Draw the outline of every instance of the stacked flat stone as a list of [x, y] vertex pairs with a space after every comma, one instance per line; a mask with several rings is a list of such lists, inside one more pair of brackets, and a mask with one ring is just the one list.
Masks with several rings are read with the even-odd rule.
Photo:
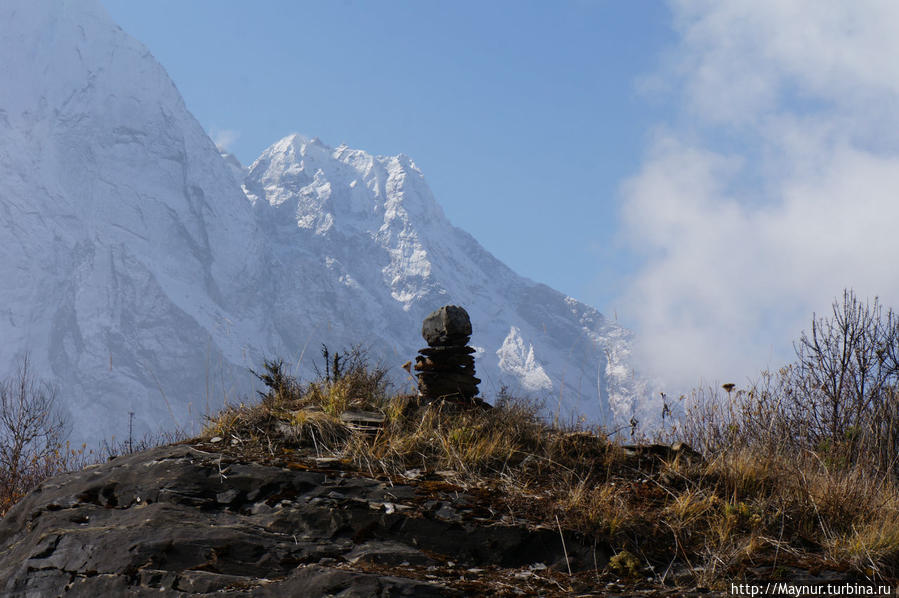
[[414, 368], [417, 373], [419, 394], [426, 403], [440, 399], [471, 403], [478, 393], [479, 378], [475, 378], [474, 349], [468, 346], [472, 330], [470, 319], [465, 309], [458, 306], [449, 305], [439, 308], [424, 319], [421, 333], [429, 346], [421, 350], [416, 358]]

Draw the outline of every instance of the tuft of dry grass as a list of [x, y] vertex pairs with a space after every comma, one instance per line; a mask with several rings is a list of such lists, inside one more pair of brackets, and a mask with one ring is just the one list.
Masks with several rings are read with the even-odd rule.
[[829, 557], [839, 562], [848, 562], [852, 567], [869, 575], [890, 575], [891, 571], [883, 566], [888, 563], [895, 564], [899, 559], [899, 514], [892, 508], [889, 513], [877, 517], [874, 521], [860, 522], [848, 534], [835, 536], [825, 545]]

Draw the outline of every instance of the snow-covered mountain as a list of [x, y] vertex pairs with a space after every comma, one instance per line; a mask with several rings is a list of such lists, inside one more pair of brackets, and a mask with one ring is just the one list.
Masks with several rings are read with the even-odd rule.
[[437, 306], [453, 303], [465, 306], [472, 318], [478, 371], [488, 395], [506, 384], [509, 388], [552, 398], [551, 411], [561, 408], [561, 417], [584, 414], [590, 420], [606, 421], [609, 417], [610, 376], [620, 365], [627, 332], [607, 321], [599, 312], [551, 289], [518, 276], [481, 247], [471, 236], [450, 224], [428, 188], [421, 172], [407, 156], [377, 157], [343, 146], [332, 148], [294, 134], [269, 147], [250, 168], [244, 186], [266, 240], [265, 270], [280, 273], [268, 279], [264, 293], [275, 300], [272, 311], [280, 325], [279, 340], [287, 347], [299, 347], [305, 339], [328, 335], [345, 344], [359, 339], [359, 331], [367, 331], [365, 340], [395, 355], [394, 362], [401, 363], [423, 343], [417, 333], [423, 318]]
[[167, 74], [142, 45], [120, 30], [94, 0], [3, 0], [0, 11], [0, 195], [0, 375], [8, 375], [26, 351], [38, 371], [57, 382], [77, 440], [125, 435], [131, 411], [138, 432], [188, 423], [251, 388], [247, 366], [257, 367], [264, 355], [293, 359], [299, 374], [308, 374], [320, 344], [336, 349], [361, 342], [402, 378], [400, 367], [421, 345], [421, 319], [438, 306], [455, 302], [470, 311], [481, 391], [489, 399], [502, 386], [548, 398], [547, 410], [568, 420], [581, 414], [592, 421], [629, 418], [643, 387], [628, 364], [628, 333], [590, 307], [515, 274], [447, 220], [413, 161], [405, 156], [381, 157], [292, 135], [270, 146], [247, 171], [219, 151], [187, 109]]

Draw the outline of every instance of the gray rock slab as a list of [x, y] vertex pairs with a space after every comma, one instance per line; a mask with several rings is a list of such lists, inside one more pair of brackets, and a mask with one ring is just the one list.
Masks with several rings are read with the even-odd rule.
[[[0, 520], [0, 596], [20, 598], [35, 596], [250, 596], [451, 596], [459, 593], [438, 584], [348, 569], [366, 561], [385, 566], [451, 561], [470, 567], [523, 566], [533, 562], [555, 563], [565, 558], [558, 532], [468, 520], [465, 493], [441, 499], [446, 508], [435, 514], [416, 506], [430, 496], [422, 487], [379, 480], [347, 472], [313, 472], [238, 461], [187, 446], [169, 446], [121, 457], [96, 467], [51, 478], [28, 495]], [[573, 535], [565, 540], [573, 569], [593, 567], [592, 544]]]

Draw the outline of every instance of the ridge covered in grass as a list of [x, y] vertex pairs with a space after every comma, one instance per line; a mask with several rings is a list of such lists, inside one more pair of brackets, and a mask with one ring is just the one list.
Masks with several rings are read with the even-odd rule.
[[[280, 362], [266, 362], [260, 378], [269, 387], [258, 404], [231, 406], [209, 420], [198, 442], [215, 444], [220, 450], [263, 462], [286, 463], [307, 459], [334, 463], [367, 476], [421, 480], [438, 471], [446, 481], [480, 495], [495, 509], [539, 526], [571, 530], [590, 536], [616, 553], [604, 573], [668, 583], [696, 583], [714, 587], [732, 579], [790, 577], [791, 571], [832, 572], [854, 579], [894, 579], [899, 573], [899, 489], [894, 478], [858, 463], [837, 463], [814, 451], [797, 453], [780, 446], [727, 444], [701, 455], [679, 444], [626, 446], [598, 428], [558, 427], [540, 418], [538, 405], [500, 393], [490, 408], [465, 409], [449, 403], [420, 404], [417, 396], [390, 392], [382, 369], [368, 367], [361, 352], [349, 354], [343, 368], [332, 367], [317, 381], [304, 384], [285, 374]], [[378, 415], [379, 427], [360, 429], [351, 420], [360, 413]]]
[[[383, 368], [370, 366], [361, 350], [332, 354], [323, 350], [324, 364], [316, 379], [305, 383], [286, 373], [281, 361], [266, 361], [256, 375], [266, 387], [259, 400], [230, 406], [208, 419], [201, 436], [182, 441], [216, 458], [341, 474], [377, 478], [391, 485], [416, 485], [420, 490], [473, 496], [491, 517], [470, 525], [514, 525], [557, 532], [562, 543], [573, 534], [612, 558], [595, 563], [592, 582], [622, 578], [681, 589], [691, 584], [724, 589], [728, 582], [749, 580], [896, 581], [899, 570], [899, 318], [876, 302], [864, 305], [849, 291], [834, 306], [832, 319], [816, 319], [797, 345], [797, 361], [741, 389], [729, 382], [720, 388], [696, 389], [657, 437], [626, 445], [620, 435], [584, 426], [561, 426], [543, 419], [540, 404], [501, 392], [489, 403], [424, 402], [416, 395], [393, 391]], [[51, 389], [32, 383], [26, 367], [17, 380], [0, 385], [5, 417], [0, 425], [0, 515], [50, 475], [84, 466], [101, 456], [62, 446], [56, 418], [41, 418], [53, 408]], [[141, 450], [149, 445], [130, 441], [105, 449], [104, 455]]]

